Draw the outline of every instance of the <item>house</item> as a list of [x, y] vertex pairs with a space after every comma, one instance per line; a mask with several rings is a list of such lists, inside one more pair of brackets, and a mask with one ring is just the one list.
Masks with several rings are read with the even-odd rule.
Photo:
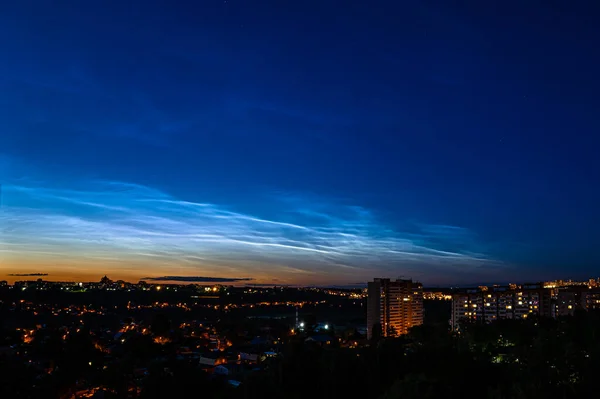
[[200, 366], [210, 367], [214, 367], [219, 365], [224, 364], [227, 362], [226, 358], [219, 352], [211, 352], [213, 353], [204, 354], [200, 356], [199, 362]]
[[322, 345], [329, 345], [334, 340], [331, 336], [325, 335], [315, 335], [305, 339], [306, 344], [307, 343], [316, 343]]
[[258, 361], [259, 355], [256, 353], [244, 352], [240, 352], [239, 357], [240, 360], [250, 362], [255, 363]]

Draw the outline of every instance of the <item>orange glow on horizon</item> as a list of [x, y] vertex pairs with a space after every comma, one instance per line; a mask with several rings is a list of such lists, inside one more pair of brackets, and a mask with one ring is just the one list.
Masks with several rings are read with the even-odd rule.
[[[233, 275], [228, 275], [224, 273], [218, 273], [213, 270], [199, 271], [194, 274], [180, 272], [179, 268], [171, 269], [167, 268], [159, 269], [152, 266], [150, 273], [148, 267], [133, 267], [129, 269], [110, 267], [105, 268], [94, 265], [75, 267], [63, 267], [52, 265], [42, 265], [37, 262], [16, 262], [10, 265], [2, 264], [0, 268], [0, 280], [6, 280], [10, 285], [17, 281], [34, 281], [40, 279], [45, 281], [68, 282], [98, 282], [105, 275], [114, 281], [120, 280], [131, 283], [137, 283], [143, 280], [150, 284], [213, 284], [212, 282], [193, 282], [162, 280], [158, 281], [144, 280], [148, 277], [175, 276], [193, 277], [198, 276], [214, 276], [222, 278], [232, 278], [247, 277], [240, 273]], [[310, 285], [328, 283], [316, 275], [303, 275], [300, 280], [297, 275], [288, 276], [262, 274], [255, 276], [247, 276], [254, 280], [217, 283], [214, 284], [234, 285], [262, 284], [267, 285]], [[48, 274], [46, 275], [33, 275], [35, 274]]]

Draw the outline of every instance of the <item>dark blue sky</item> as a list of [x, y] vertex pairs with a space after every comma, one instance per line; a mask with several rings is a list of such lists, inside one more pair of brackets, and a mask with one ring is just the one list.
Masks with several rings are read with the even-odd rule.
[[194, 2], [116, 1], [20, 1], [0, 8], [0, 177], [4, 183], [4, 258], [0, 268], [63, 275], [75, 274], [82, 263], [90, 275], [107, 270], [139, 279], [140, 274], [253, 278], [261, 282], [356, 282], [380, 275], [408, 275], [429, 283], [580, 277], [598, 274], [600, 224], [600, 98], [599, 6], [596, 2], [534, 1], [449, 2], [445, 1], [205, 1]]

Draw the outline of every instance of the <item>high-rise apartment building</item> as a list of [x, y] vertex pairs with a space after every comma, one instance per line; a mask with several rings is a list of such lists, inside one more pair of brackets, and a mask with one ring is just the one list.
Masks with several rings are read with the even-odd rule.
[[395, 336], [406, 334], [411, 327], [423, 324], [423, 291], [422, 284], [411, 280], [398, 279], [395, 281], [388, 279], [378, 278], [368, 284], [367, 317], [367, 332], [368, 338], [372, 338], [373, 328], [380, 325], [383, 336]]
[[499, 319], [516, 319], [527, 318], [530, 314], [552, 317], [551, 290], [546, 288], [541, 284], [530, 284], [519, 286], [514, 285], [508, 286], [481, 287], [462, 290], [453, 294], [452, 313], [451, 325], [454, 330], [458, 329], [461, 320], [468, 320], [489, 323]]
[[585, 300], [585, 309], [590, 310], [595, 310], [600, 309], [600, 289], [596, 288], [590, 288], [587, 293], [583, 295], [583, 296]]
[[579, 310], [596, 310], [600, 309], [600, 289], [592, 285], [584, 286], [573, 286], [561, 287], [556, 289], [555, 299], [553, 308], [555, 317], [572, 316]]

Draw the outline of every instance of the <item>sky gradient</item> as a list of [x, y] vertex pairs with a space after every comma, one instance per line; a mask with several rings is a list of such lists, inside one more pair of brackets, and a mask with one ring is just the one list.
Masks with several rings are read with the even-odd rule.
[[600, 102], [599, 5], [592, 2], [466, 2], [459, 6], [443, 1], [297, 1], [206, 1], [195, 4], [152, 1], [22, 2], [1, 6], [0, 45], [5, 56], [0, 66], [0, 182], [3, 186], [0, 220], [0, 279], [14, 280], [26, 277], [8, 275], [44, 273], [49, 280], [115, 278], [223, 278], [265, 284], [354, 284], [380, 276], [416, 278], [428, 285], [591, 277], [599, 274], [600, 172]]

